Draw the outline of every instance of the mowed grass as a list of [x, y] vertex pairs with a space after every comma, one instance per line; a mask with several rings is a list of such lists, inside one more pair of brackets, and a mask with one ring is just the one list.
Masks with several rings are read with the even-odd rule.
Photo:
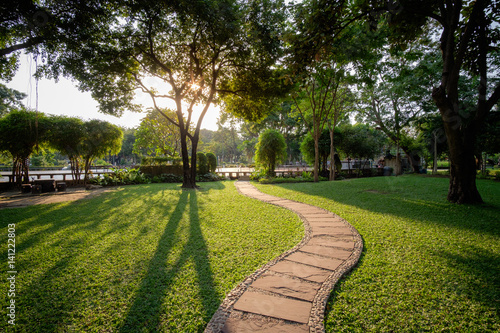
[[364, 250], [358, 267], [337, 285], [328, 303], [325, 324], [326, 332], [500, 332], [500, 182], [478, 180], [478, 187], [486, 204], [478, 206], [461, 206], [448, 203], [446, 199], [449, 179], [415, 176], [368, 178], [333, 182], [273, 185], [255, 185], [263, 192], [319, 206], [336, 213], [351, 223], [363, 236]]
[[178, 184], [158, 184], [122, 187], [93, 199], [65, 203], [0, 210], [1, 232], [0, 239], [3, 277], [0, 282], [3, 310], [8, 304], [6, 275], [7, 269], [7, 224], [16, 223], [16, 326], [8, 325], [5, 310], [0, 322], [0, 331], [25, 332], [202, 332], [228, 292], [250, 274], [270, 260], [297, 244], [303, 236], [303, 224], [296, 215], [286, 210], [239, 195], [232, 182], [202, 183], [202, 190], [182, 190]]

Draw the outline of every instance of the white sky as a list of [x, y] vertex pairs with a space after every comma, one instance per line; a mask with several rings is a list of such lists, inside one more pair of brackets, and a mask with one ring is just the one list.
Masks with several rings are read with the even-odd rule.
[[[145, 114], [126, 111], [120, 118], [98, 112], [98, 103], [91, 97], [90, 93], [82, 92], [77, 89], [76, 84], [69, 80], [61, 77], [57, 83], [53, 80], [42, 79], [38, 83], [38, 111], [48, 114], [78, 117], [84, 120], [95, 119], [101, 119], [117, 125], [129, 128], [137, 127]], [[22, 55], [20, 58], [20, 66], [14, 78], [9, 82], [2, 82], [8, 87], [28, 94], [27, 98], [23, 100], [23, 104], [28, 107], [34, 109], [36, 108], [36, 80], [30, 76], [35, 70], [35, 62], [31, 60], [31, 56]], [[217, 130], [217, 119], [219, 115], [218, 109], [212, 106], [207, 113], [202, 124], [202, 128]], [[144, 110], [149, 107], [150, 99], [146, 96], [139, 96], [137, 100], [145, 106]], [[194, 119], [197, 121], [199, 114], [195, 111]]]

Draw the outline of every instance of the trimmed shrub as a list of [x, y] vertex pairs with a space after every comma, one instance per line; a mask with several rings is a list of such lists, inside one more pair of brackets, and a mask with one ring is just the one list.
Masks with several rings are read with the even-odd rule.
[[208, 162], [209, 172], [211, 173], [215, 173], [217, 168], [217, 160], [216, 155], [210, 152], [206, 154], [206, 155]]
[[209, 168], [207, 156], [203, 153], [199, 152], [196, 156], [197, 156], [197, 173], [200, 175], [204, 175], [208, 173], [209, 173]]

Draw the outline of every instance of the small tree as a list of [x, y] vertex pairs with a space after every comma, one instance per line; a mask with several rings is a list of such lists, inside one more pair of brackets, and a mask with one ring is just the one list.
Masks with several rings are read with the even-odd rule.
[[[323, 129], [318, 141], [319, 165], [319, 173], [324, 176], [327, 169], [327, 164], [328, 158], [330, 154], [330, 135], [328, 129]], [[310, 132], [308, 132], [304, 139], [301, 143], [300, 148], [301, 152], [305, 159], [307, 163], [314, 165], [315, 161], [315, 141]]]
[[216, 172], [217, 166], [217, 160], [216, 155], [210, 152], [206, 154], [206, 155], [208, 162], [209, 172], [214, 173]]
[[0, 119], [0, 151], [7, 151], [13, 158], [13, 175], [12, 179], [19, 185], [29, 182], [29, 157], [35, 150], [45, 139], [45, 134], [47, 133], [48, 123], [47, 119], [44, 114], [33, 111], [29, 111], [24, 109], [13, 110], [6, 116]]
[[49, 145], [67, 156], [70, 161], [72, 176], [73, 180], [78, 183], [80, 182], [83, 164], [80, 151], [83, 139], [84, 139], [84, 123], [81, 119], [63, 116], [54, 116], [50, 118], [51, 122], [51, 128], [48, 140]]
[[84, 163], [85, 171], [84, 184], [86, 184], [90, 167], [93, 160], [96, 158], [102, 157], [110, 153], [114, 154], [120, 151], [123, 137], [123, 131], [117, 126], [101, 120], [94, 119], [84, 123], [84, 138], [81, 147], [81, 151]]
[[256, 164], [261, 167], [266, 171], [269, 176], [275, 176], [275, 169], [276, 165], [286, 159], [286, 145], [285, 140], [282, 134], [276, 130], [272, 129], [267, 129], [259, 136], [259, 140], [256, 147], [256, 157], [255, 155]]
[[[336, 172], [340, 172], [341, 164], [338, 154], [335, 153], [335, 148], [341, 143], [342, 134], [338, 127], [334, 127], [336, 129], [324, 128], [318, 142], [320, 169], [320, 174], [325, 177], [329, 175], [327, 164], [330, 156], [330, 162], [335, 166]], [[305, 137], [300, 146], [301, 152], [308, 164], [314, 164], [315, 158], [315, 143], [313, 138], [309, 132]], [[332, 164], [329, 170], [333, 170]], [[333, 180], [331, 176], [329, 180]]]
[[[342, 142], [339, 148], [343, 151], [345, 155], [356, 158], [363, 160], [369, 159], [374, 158], [375, 155], [381, 151], [386, 138], [380, 133], [366, 125], [361, 124], [351, 125], [343, 125], [341, 129], [342, 133]], [[360, 170], [365, 166], [359, 163], [358, 172], [358, 177]]]

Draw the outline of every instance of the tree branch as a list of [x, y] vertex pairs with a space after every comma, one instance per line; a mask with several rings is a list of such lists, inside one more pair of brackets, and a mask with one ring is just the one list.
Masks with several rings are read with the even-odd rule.
[[4, 56], [16, 51], [30, 47], [39, 44], [44, 41], [44, 38], [40, 37], [37, 37], [33, 38], [28, 40], [28, 41], [18, 44], [7, 47], [0, 49], [0, 56]]

